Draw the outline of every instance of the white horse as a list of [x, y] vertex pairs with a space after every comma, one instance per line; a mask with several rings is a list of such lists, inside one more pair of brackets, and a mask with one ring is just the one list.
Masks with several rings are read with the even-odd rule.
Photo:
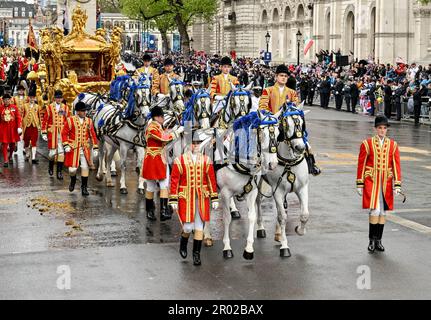
[[[224, 258], [228, 259], [233, 257], [233, 252], [230, 243], [229, 231], [232, 218], [229, 209], [229, 203], [233, 196], [245, 200], [247, 204], [249, 229], [246, 246], [243, 255], [244, 259], [252, 260], [254, 256], [253, 242], [254, 244], [254, 229], [257, 217], [256, 208], [256, 199], [258, 195], [258, 183], [262, 174], [273, 169], [277, 166], [277, 155], [276, 138], [278, 134], [277, 119], [271, 115], [262, 115], [261, 112], [254, 112], [235, 121], [234, 126], [235, 134], [235, 138], [231, 140], [229, 147], [229, 164], [217, 171], [216, 175], [219, 188], [219, 198], [223, 214], [224, 226], [224, 236], [223, 240], [224, 244], [223, 254]], [[247, 147], [247, 158], [246, 160], [240, 150]]]
[[[305, 234], [306, 230], [305, 226], [309, 219], [308, 200], [309, 170], [305, 157], [307, 135], [305, 125], [304, 113], [301, 108], [296, 108], [291, 106], [285, 105], [281, 113], [279, 127], [280, 131], [279, 142], [277, 150], [278, 162], [278, 166], [273, 170], [264, 175], [259, 187], [262, 191], [262, 185], [267, 183], [270, 187], [265, 188], [273, 191], [264, 197], [274, 197], [277, 211], [277, 225], [276, 229], [275, 240], [281, 242], [280, 257], [290, 257], [291, 255], [286, 235], [287, 211], [287, 194], [293, 192], [298, 196], [301, 205], [300, 224], [295, 229], [296, 233], [301, 236]], [[257, 238], [266, 238], [266, 233], [263, 224], [263, 220], [261, 206], [263, 191], [257, 196]]]
[[[127, 95], [127, 107], [123, 108], [121, 104], [107, 104], [99, 107], [93, 118], [94, 125], [100, 141], [99, 164], [102, 163], [104, 156], [104, 146], [106, 146], [107, 158], [107, 163], [111, 163], [116, 150], [120, 149], [120, 165], [121, 169], [120, 190], [121, 194], [128, 194], [125, 178], [127, 153], [129, 149], [136, 148], [138, 165], [141, 167], [145, 151], [145, 143], [144, 130], [147, 123], [147, 116], [149, 112], [149, 104], [150, 86], [148, 81], [144, 84], [136, 84], [131, 80], [127, 80], [129, 84], [123, 88]], [[138, 193], [143, 194], [144, 185], [143, 187], [144, 180], [139, 178]], [[98, 172], [95, 178], [100, 181], [103, 179], [102, 172], [102, 166], [99, 165]], [[113, 187], [112, 179], [110, 175], [106, 175], [106, 186]]]

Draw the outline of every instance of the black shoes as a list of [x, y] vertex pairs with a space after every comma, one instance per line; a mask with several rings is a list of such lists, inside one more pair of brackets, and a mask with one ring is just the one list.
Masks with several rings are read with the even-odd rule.
[[193, 243], [193, 263], [196, 267], [197, 266], [201, 265], [200, 252], [201, 250], [202, 240], [194, 240]]
[[53, 176], [54, 162], [53, 160], [49, 160], [49, 165], [48, 172], [50, 176]]
[[75, 191], [74, 190], [77, 179], [76, 175], [74, 176], [70, 176], [71, 179], [69, 187], [69, 191], [71, 192]]
[[82, 196], [88, 196], [89, 194], [88, 190], [87, 189], [88, 181], [88, 177], [81, 177], [82, 182], [81, 185]]
[[8, 162], [4, 162], [3, 167], [8, 168], [9, 166]]
[[57, 179], [59, 180], [63, 180], [63, 176], [62, 172], [63, 168], [63, 162], [57, 162]]
[[146, 197], [146, 213], [147, 219], [152, 220], [150, 221], [155, 221], [156, 219], [155, 212], [154, 214], [155, 209], [154, 200], [152, 199], [147, 199]]
[[160, 198], [160, 219], [161, 221], [165, 221], [170, 219], [172, 218], [172, 214], [169, 212], [168, 205], [168, 198]]
[[369, 245], [368, 247], [368, 251], [371, 251], [369, 252], [374, 253], [375, 249], [376, 249], [375, 245], [375, 241], [374, 239], [370, 239]]
[[188, 238], [181, 236], [180, 243], [180, 249], [179, 251], [182, 258], [185, 259], [187, 256], [187, 252]]
[[384, 246], [382, 244], [382, 240], [381, 242], [384, 226], [383, 224], [370, 224], [369, 227], [369, 238], [370, 242], [369, 243], [368, 250], [372, 253], [376, 251], [384, 252], [385, 250]]
[[33, 159], [32, 162], [32, 164], [38, 164], [39, 162], [39, 160], [37, 159]]
[[377, 231], [377, 238], [375, 243], [376, 249], [377, 251], [384, 252], [385, 250], [384, 246], [382, 244], [382, 240], [381, 242], [384, 226], [383, 224], [378, 224]]

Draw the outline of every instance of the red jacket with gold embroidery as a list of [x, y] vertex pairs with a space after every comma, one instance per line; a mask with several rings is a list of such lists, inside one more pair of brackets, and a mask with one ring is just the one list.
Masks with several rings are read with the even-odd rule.
[[18, 107], [13, 104], [10, 104], [6, 107], [3, 103], [0, 106], [0, 143], [12, 143], [20, 141], [20, 137], [18, 134], [18, 128], [21, 128], [22, 124], [22, 119]]
[[380, 140], [378, 136], [374, 137], [364, 141], [361, 145], [358, 159], [357, 178], [357, 187], [363, 188], [363, 209], [375, 209], [378, 205], [382, 190], [384, 198], [389, 210], [393, 210], [394, 205], [393, 198], [393, 188], [397, 187], [401, 187], [401, 171], [399, 150], [396, 142], [388, 138], [384, 138], [383, 146], [380, 145]]
[[63, 128], [64, 124], [66, 120], [70, 115], [68, 106], [62, 103], [58, 112], [57, 113], [55, 103], [50, 103], [46, 108], [42, 122], [42, 126], [41, 130], [42, 134], [47, 134], [48, 140], [48, 149], [56, 149], [58, 145], [58, 137], [61, 136], [61, 132]]
[[166, 133], [158, 122], [152, 121], [148, 126], [145, 133], [145, 137], [147, 145], [145, 156], [143, 162], [142, 170], [141, 174], [144, 179], [151, 180], [162, 180], [166, 178], [166, 164], [167, 166], [166, 158], [163, 152], [164, 145], [169, 142], [175, 138], [175, 133]]
[[202, 154], [198, 154], [195, 162], [193, 163], [192, 154], [189, 152], [175, 159], [172, 170], [170, 185], [170, 203], [178, 203], [178, 214], [182, 223], [194, 222], [194, 216], [197, 206], [202, 221], [210, 221], [210, 201], [218, 201], [217, 186], [213, 165], [209, 157]]
[[92, 120], [88, 117], [84, 118], [82, 125], [80, 119], [77, 115], [68, 117], [61, 133], [62, 138], [62, 142], [64, 147], [69, 146], [71, 149], [71, 151], [65, 153], [65, 166], [70, 167], [79, 167], [80, 149], [82, 148], [86, 159], [88, 164], [91, 165], [92, 163], [90, 153], [90, 139], [93, 146], [93, 149], [97, 149], [98, 140], [97, 139]]

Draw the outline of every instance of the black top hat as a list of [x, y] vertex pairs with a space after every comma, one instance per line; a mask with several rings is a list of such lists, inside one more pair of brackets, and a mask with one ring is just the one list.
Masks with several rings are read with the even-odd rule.
[[383, 115], [380, 115], [375, 118], [375, 126], [376, 128], [381, 125], [384, 125], [388, 127], [390, 126], [387, 117]]
[[173, 65], [174, 65], [174, 63], [172, 59], [170, 58], [166, 58], [164, 61], [164, 66]]
[[54, 93], [54, 98], [62, 98], [63, 96], [63, 94], [61, 90], [56, 90]]
[[78, 101], [75, 105], [74, 110], [77, 111], [84, 111], [88, 110], [88, 105], [81, 101]]
[[5, 93], [3, 96], [3, 100], [7, 99], [11, 99], [11, 95], [9, 93]]
[[220, 62], [220, 64], [221, 66], [226, 65], [232, 66], [232, 62], [230, 58], [226, 56], [222, 58]]
[[28, 96], [31, 97], [35, 97], [36, 95], [36, 89], [37, 88], [33, 87], [29, 89]]
[[276, 70], [276, 74], [285, 73], [285, 74], [289, 74], [289, 71], [287, 66], [283, 64], [278, 66], [277, 66]]
[[159, 116], [164, 116], [164, 112], [162, 108], [159, 106], [154, 106], [151, 110], [151, 117], [153, 118]]
[[151, 61], [152, 59], [150, 55], [148, 54], [144, 54], [143, 57], [143, 61]]
[[22, 85], [18, 85], [17, 87], [17, 91], [21, 90], [25, 90], [24, 86]]

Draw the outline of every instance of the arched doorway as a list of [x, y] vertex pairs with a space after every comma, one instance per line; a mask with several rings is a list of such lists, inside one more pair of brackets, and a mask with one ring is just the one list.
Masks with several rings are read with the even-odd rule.
[[371, 12], [371, 16], [370, 39], [369, 37], [370, 45], [369, 44], [370, 51], [370, 56], [373, 58], [371, 59], [375, 59], [376, 39], [375, 41], [376, 25], [376, 8], [374, 7]]
[[330, 50], [330, 28], [331, 14], [329, 11], [326, 16], [325, 23], [325, 37], [324, 50]]
[[291, 10], [290, 7], [286, 7], [284, 13], [284, 20], [286, 23], [286, 27], [284, 31], [285, 35], [284, 40], [284, 50], [285, 56], [288, 61], [291, 56], [291, 51], [292, 47], [291, 40], [291, 31], [290, 22], [292, 18]]
[[272, 30], [271, 41], [271, 45], [270, 47], [274, 57], [276, 59], [280, 57], [279, 38], [279, 15], [278, 10], [276, 7], [273, 11], [272, 22], [273, 23]]
[[354, 55], [355, 51], [354, 41], [355, 25], [355, 21], [354, 14], [351, 10], [347, 15], [346, 19], [345, 28], [345, 50], [344, 54], [350, 55], [351, 51]]

